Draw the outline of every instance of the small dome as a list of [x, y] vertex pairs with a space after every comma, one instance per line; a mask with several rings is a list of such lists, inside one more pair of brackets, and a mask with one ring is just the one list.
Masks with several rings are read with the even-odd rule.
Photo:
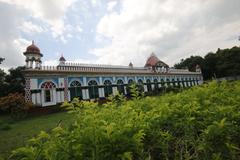
[[131, 61], [129, 64], [129, 67], [133, 68], [133, 65]]
[[62, 54], [61, 57], [60, 56], [59, 61], [66, 61], [66, 60], [63, 56]]
[[41, 56], [43, 55], [40, 53], [40, 49], [34, 44], [34, 41], [32, 41], [32, 44], [26, 48], [26, 52], [25, 50], [24, 55], [29, 54], [39, 54]]

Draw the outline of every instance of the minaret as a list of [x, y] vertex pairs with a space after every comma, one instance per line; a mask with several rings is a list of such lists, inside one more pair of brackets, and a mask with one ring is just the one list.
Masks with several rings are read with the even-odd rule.
[[40, 53], [40, 49], [34, 44], [34, 41], [32, 41], [32, 44], [26, 48], [26, 51], [22, 54], [24, 54], [26, 58], [25, 62], [26, 60], [26, 65], [25, 65], [27, 69], [38, 69], [40, 68], [42, 63], [41, 58], [42, 57], [44, 56]]

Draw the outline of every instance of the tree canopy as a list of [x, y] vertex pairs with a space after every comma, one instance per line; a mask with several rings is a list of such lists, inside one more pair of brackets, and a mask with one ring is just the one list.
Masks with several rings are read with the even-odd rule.
[[0, 65], [5, 59], [4, 58], [0, 57]]
[[240, 75], [240, 47], [234, 47], [230, 49], [219, 49], [215, 52], [217, 53], [210, 52], [203, 57], [199, 56], [192, 56], [188, 58], [184, 59], [182, 59], [180, 63], [175, 64], [174, 67], [180, 69], [187, 68], [191, 71], [195, 71], [196, 65], [200, 65], [203, 74], [204, 80], [208, 80], [213, 78], [213, 77], [217, 78], [229, 76], [233, 76]]
[[0, 96], [5, 96], [9, 94], [9, 93], [13, 93], [17, 92], [20, 93], [24, 93], [24, 86], [25, 82], [24, 77], [21, 71], [25, 68], [21, 66], [20, 66], [16, 68], [13, 68], [9, 69], [9, 73], [7, 75], [1, 68], [0, 71]]

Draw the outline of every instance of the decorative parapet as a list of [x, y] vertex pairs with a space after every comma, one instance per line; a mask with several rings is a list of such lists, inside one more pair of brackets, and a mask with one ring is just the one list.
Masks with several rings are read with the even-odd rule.
[[195, 74], [198, 72], [189, 72], [188, 70], [184, 69], [172, 69], [174, 68], [163, 69], [155, 71], [149, 68], [141, 67], [134, 67], [115, 65], [111, 65], [93, 64], [89, 64], [71, 63], [68, 62], [63, 65], [53, 66], [42, 66], [39, 68], [35, 69], [31, 68], [26, 70], [30, 70], [53, 71], [64, 71], [83, 72], [105, 72], [124, 73], [163, 73], [182, 74]]

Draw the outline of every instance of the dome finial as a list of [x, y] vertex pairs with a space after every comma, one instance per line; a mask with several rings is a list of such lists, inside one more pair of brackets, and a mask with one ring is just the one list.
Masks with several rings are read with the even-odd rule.
[[32, 44], [34, 45], [34, 40], [32, 40]]

